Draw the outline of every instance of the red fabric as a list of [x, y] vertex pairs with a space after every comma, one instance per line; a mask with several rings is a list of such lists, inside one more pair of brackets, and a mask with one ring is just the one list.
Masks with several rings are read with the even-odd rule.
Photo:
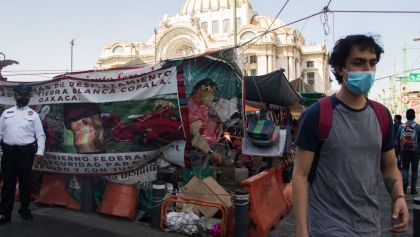
[[[330, 95], [319, 100], [320, 110], [318, 125], [318, 136], [321, 140], [325, 140], [327, 138], [332, 127], [333, 119], [333, 103]], [[373, 109], [378, 120], [381, 130], [382, 136], [382, 140], [386, 140], [385, 139], [389, 131], [389, 127], [390, 127], [388, 119], [387, 112], [385, 106], [375, 101], [368, 99], [368, 103]]]
[[201, 133], [209, 144], [210, 145], [212, 145], [218, 141], [218, 125], [216, 121], [212, 120], [209, 116], [209, 108], [206, 106], [201, 106], [197, 104], [196, 104], [192, 97], [188, 101], [188, 112], [189, 122], [192, 123], [196, 121], [200, 120], [203, 124], [200, 130], [200, 135]]
[[325, 140], [327, 138], [332, 127], [333, 117], [333, 107], [332, 100], [330, 96], [328, 96], [319, 100], [320, 110], [318, 125], [318, 136], [321, 140]]
[[382, 136], [382, 140], [386, 140], [385, 139], [389, 131], [389, 128], [390, 126], [387, 114], [387, 110], [386, 110], [385, 106], [377, 102], [372, 100], [368, 100], [373, 109], [375, 113], [377, 118], [380, 125]]

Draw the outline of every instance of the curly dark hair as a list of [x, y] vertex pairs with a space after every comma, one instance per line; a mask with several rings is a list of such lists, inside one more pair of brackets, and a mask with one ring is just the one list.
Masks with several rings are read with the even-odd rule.
[[203, 79], [196, 83], [193, 88], [192, 93], [193, 94], [195, 94], [197, 90], [198, 90], [201, 85], [212, 86], [216, 88], [217, 90], [218, 88], [218, 87], [216, 83], [211, 79], [210, 78], [207, 78]]
[[334, 68], [338, 67], [339, 69], [344, 68], [345, 62], [351, 51], [354, 46], [358, 46], [361, 50], [372, 49], [376, 53], [376, 57], [379, 63], [381, 54], [384, 52], [383, 48], [378, 44], [372, 36], [362, 35], [350, 35], [337, 41], [333, 49], [333, 51], [330, 55], [328, 63], [332, 67], [332, 71], [336, 78], [336, 79], [340, 85], [343, 80], [343, 76], [339, 74], [339, 72]]

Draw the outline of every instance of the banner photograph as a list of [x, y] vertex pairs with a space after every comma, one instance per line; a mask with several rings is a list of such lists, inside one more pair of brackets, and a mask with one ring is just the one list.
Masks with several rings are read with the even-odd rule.
[[[39, 83], [29, 83], [33, 89], [30, 102], [30, 106], [38, 112], [47, 136], [45, 156], [41, 164], [37, 164], [34, 168], [38, 170], [72, 174], [84, 174], [105, 175], [128, 172], [139, 168], [148, 164], [159, 157], [169, 156], [168, 160], [183, 166], [183, 156], [185, 144], [185, 137], [180, 115], [177, 91], [177, 74], [176, 67], [171, 67], [140, 75], [133, 73], [123, 79], [113, 80], [88, 80], [65, 76], [51, 81]], [[1, 87], [0, 103], [5, 108], [14, 104], [11, 82]]]
[[178, 79], [178, 87], [182, 121], [186, 133], [187, 141], [185, 150], [185, 166], [189, 177], [195, 176], [204, 178], [212, 174], [212, 166], [224, 163], [229, 165], [233, 163], [235, 158], [234, 143], [241, 141], [243, 123], [242, 122], [242, 86], [241, 73], [236, 64], [236, 55], [234, 50], [230, 49], [204, 54], [198, 57], [183, 59], [181, 66], [177, 69], [183, 71], [183, 77]]
[[[143, 68], [135, 67], [68, 73], [43, 82], [28, 82], [32, 89], [29, 106], [39, 114], [46, 136], [46, 150], [44, 158], [41, 163], [35, 163], [33, 168], [38, 171], [75, 175], [85, 175], [104, 176], [109, 181], [142, 187], [149, 186], [151, 181], [156, 180], [156, 169], [170, 165], [186, 168], [188, 175], [208, 176], [209, 164], [215, 164], [219, 161], [230, 165], [234, 159], [233, 143], [240, 141], [242, 126], [242, 83], [240, 71], [236, 63], [234, 50], [223, 50], [193, 57], [170, 61]], [[15, 105], [14, 95], [12, 89], [18, 82], [2, 81], [0, 85], [0, 112], [7, 108]]]

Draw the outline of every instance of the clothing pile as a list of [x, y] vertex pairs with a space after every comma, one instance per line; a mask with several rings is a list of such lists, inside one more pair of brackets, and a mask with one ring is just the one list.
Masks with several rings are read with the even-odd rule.
[[279, 133], [275, 131], [276, 126], [274, 122], [270, 120], [250, 120], [248, 124], [247, 130], [247, 134], [250, 138], [253, 144], [258, 147], [270, 147], [274, 145], [279, 137]]

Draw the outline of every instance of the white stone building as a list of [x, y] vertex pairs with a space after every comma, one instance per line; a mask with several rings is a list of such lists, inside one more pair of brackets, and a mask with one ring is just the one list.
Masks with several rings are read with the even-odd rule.
[[[235, 33], [233, 0], [186, 0], [179, 13], [172, 17], [165, 15], [160, 22], [160, 26], [154, 33], [148, 42], [132, 42], [116, 41], [106, 46], [97, 62], [101, 69], [138, 64], [152, 64], [157, 61], [173, 58], [178, 58], [234, 46], [235, 42]], [[313, 45], [307, 45], [303, 36], [298, 30], [288, 27], [281, 27], [286, 24], [278, 19], [268, 16], [260, 16], [253, 8], [249, 0], [236, 0], [237, 4], [236, 16], [237, 30], [237, 43], [240, 45], [266, 32], [269, 27], [271, 31], [251, 43], [244, 45], [237, 50], [245, 75], [262, 75], [281, 68], [285, 69], [285, 74], [290, 81], [300, 78], [318, 92], [328, 93], [330, 89], [330, 81], [327, 62], [328, 54], [325, 43]]]

